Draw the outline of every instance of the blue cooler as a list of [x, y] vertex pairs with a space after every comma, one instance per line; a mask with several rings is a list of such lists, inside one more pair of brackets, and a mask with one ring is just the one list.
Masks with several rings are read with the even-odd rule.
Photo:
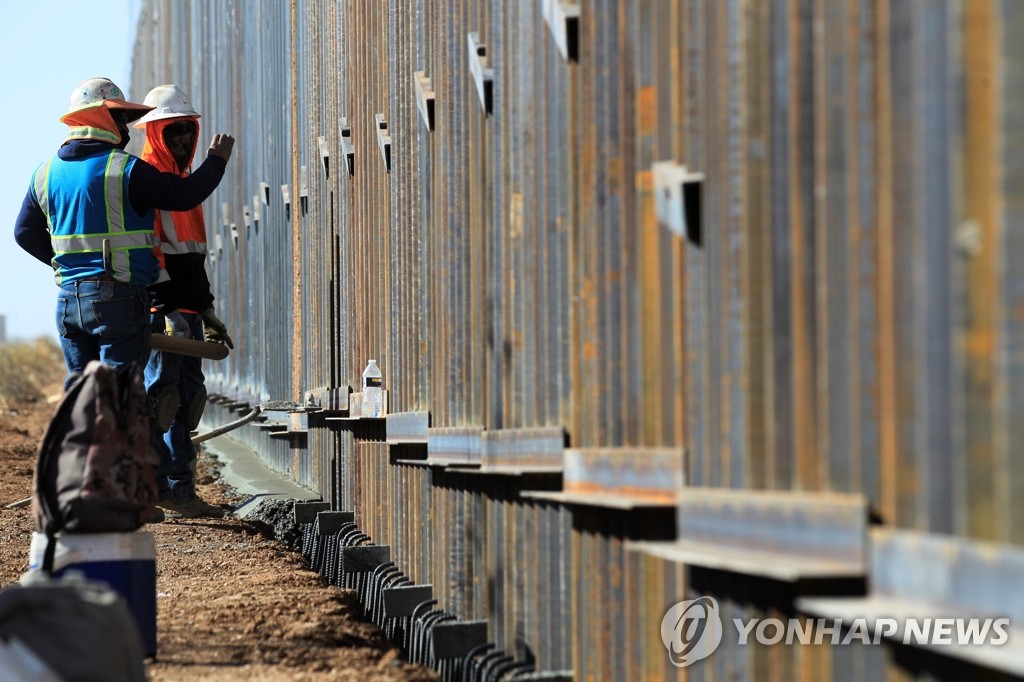
[[[136, 623], [144, 651], [147, 656], [156, 656], [156, 592], [155, 537], [151, 532], [138, 531], [129, 533], [57, 534], [57, 545], [54, 560], [54, 575], [59, 577], [68, 571], [78, 571], [88, 578], [105, 583], [123, 597]], [[30, 546], [29, 571], [41, 570], [46, 543], [45, 535], [33, 532]]]

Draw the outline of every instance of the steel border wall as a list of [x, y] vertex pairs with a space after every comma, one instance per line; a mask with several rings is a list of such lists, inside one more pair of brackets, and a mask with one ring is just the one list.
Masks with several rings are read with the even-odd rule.
[[[1024, 252], [1023, 14], [1008, 0], [231, 0], [143, 0], [130, 90], [136, 99], [158, 83], [176, 82], [194, 97], [205, 135], [231, 131], [239, 140], [224, 181], [206, 207], [216, 305], [238, 344], [227, 360], [205, 366], [212, 398], [205, 420], [220, 425], [266, 400], [296, 400], [307, 407], [234, 432], [269, 464], [345, 511], [415, 584], [431, 584], [438, 607], [462, 622], [485, 621], [495, 663], [585, 679], [983, 679], [994, 670], [1024, 674], [1003, 650], [946, 653], [899, 645], [738, 646], [728, 641], [702, 664], [676, 669], [662, 644], [661, 617], [678, 600], [714, 595], [725, 618], [876, 616], [879, 599], [904, 612], [1024, 617], [1019, 578], [1024, 559], [1024, 396], [1024, 273], [1014, 256]], [[358, 419], [360, 372], [370, 356], [379, 361], [388, 391], [387, 420]]]

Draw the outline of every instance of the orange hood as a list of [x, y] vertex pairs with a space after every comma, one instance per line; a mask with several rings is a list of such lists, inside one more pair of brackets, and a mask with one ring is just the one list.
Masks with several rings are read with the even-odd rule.
[[121, 140], [121, 134], [111, 115], [110, 110], [103, 106], [98, 106], [76, 112], [72, 115], [67, 115], [60, 119], [70, 127], [68, 134], [64, 141], [91, 139], [98, 140], [118, 145], [128, 140]]
[[[171, 117], [148, 122], [145, 127], [146, 138], [141, 158], [163, 172], [173, 172], [183, 176], [189, 173], [187, 169], [193, 161], [198, 144], [199, 136], [199, 125], [197, 117]], [[164, 139], [164, 129], [171, 124], [184, 120], [194, 121], [197, 127], [191, 150], [189, 154], [189, 161], [184, 172], [180, 170]]]

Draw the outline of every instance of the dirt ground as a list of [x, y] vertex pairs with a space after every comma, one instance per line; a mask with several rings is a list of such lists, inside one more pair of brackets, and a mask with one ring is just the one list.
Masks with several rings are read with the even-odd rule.
[[[435, 672], [402, 661], [399, 650], [384, 638], [377, 626], [358, 620], [355, 593], [328, 584], [307, 566], [306, 560], [269, 536], [274, 532], [265, 524], [236, 518], [168, 521], [143, 527], [155, 534], [157, 546], [157, 658], [147, 662], [148, 677], [155, 682], [199, 681], [312, 682], [332, 680], [435, 680]], [[7, 509], [6, 504], [30, 496], [35, 453], [60, 393], [59, 381], [46, 392], [52, 398], [0, 413], [0, 586], [16, 581], [27, 568], [32, 519], [28, 508]], [[216, 480], [216, 463], [203, 453], [199, 463], [199, 494], [211, 503], [229, 505], [241, 501]]]

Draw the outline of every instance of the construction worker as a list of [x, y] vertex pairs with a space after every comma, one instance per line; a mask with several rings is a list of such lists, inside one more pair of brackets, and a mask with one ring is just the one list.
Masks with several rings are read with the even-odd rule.
[[221, 180], [235, 140], [229, 135], [215, 134], [206, 161], [186, 179], [175, 173], [164, 173], [123, 150], [129, 141], [129, 125], [153, 107], [127, 101], [121, 89], [108, 78], [89, 78], [74, 88], [67, 112], [61, 119], [71, 130], [56, 154], [36, 168], [15, 225], [15, 241], [33, 257], [53, 267], [59, 290], [56, 320], [68, 373], [65, 389], [92, 359], [116, 366], [133, 362], [142, 369], [150, 356], [149, 286], [165, 275], [154, 235], [154, 210], [189, 210], [210, 196]]
[[[168, 514], [188, 517], [224, 515], [219, 509], [205, 503], [196, 494], [193, 468], [197, 453], [191, 441], [191, 433], [199, 424], [207, 398], [201, 358], [153, 350], [145, 371], [147, 392], [157, 409], [157, 427], [167, 448], [157, 447], [162, 459], [158, 477], [160, 504]], [[155, 230], [170, 279], [150, 287], [152, 298], [152, 333], [163, 332], [201, 341], [210, 339], [234, 347], [225, 325], [216, 316], [213, 304], [214, 299], [206, 270], [207, 237], [202, 206], [180, 211], [158, 211], [155, 220]], [[133, 125], [147, 132], [142, 159], [161, 171], [187, 177], [199, 140], [199, 114], [186, 94], [177, 85], [167, 84], [151, 89], [143, 103], [152, 109]]]

